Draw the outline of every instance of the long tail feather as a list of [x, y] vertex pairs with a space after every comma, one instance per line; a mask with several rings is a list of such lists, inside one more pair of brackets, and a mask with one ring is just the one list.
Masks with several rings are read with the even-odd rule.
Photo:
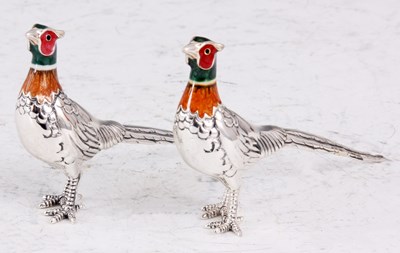
[[380, 155], [371, 154], [363, 152], [357, 151], [322, 137], [311, 134], [304, 132], [292, 129], [283, 129], [287, 135], [286, 143], [298, 146], [300, 146], [316, 150], [321, 150], [335, 154], [350, 157], [355, 159], [368, 161], [371, 162], [381, 162], [387, 160], [384, 156]]
[[149, 144], [156, 143], [173, 143], [174, 141], [173, 135], [172, 131], [165, 130], [147, 127], [136, 126], [124, 125], [125, 130], [124, 137], [124, 142], [133, 143], [145, 143]]

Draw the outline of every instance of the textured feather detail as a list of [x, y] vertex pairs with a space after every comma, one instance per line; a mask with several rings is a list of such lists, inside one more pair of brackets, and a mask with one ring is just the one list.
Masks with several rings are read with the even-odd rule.
[[173, 143], [174, 141], [173, 135], [172, 131], [165, 130], [153, 128], [144, 127], [136, 126], [125, 125], [123, 126], [125, 131], [123, 136], [123, 140], [124, 142], [133, 143], [149, 143], [147, 144], [156, 143]]
[[41, 104], [36, 97], [31, 98], [31, 94], [25, 94], [21, 92], [17, 100], [16, 108], [17, 112], [21, 115], [28, 114], [32, 119], [36, 120], [36, 123], [42, 127], [47, 133], [42, 136], [45, 138], [54, 138], [60, 136], [59, 127], [57, 123], [57, 118], [56, 113], [54, 109], [54, 101], [50, 103], [45, 99]]
[[70, 129], [73, 131], [65, 131], [65, 133], [74, 144], [76, 149], [80, 151], [82, 160], [87, 160], [95, 156], [100, 150], [104, 149], [103, 141], [98, 131], [99, 129], [99, 122], [91, 116], [88, 112], [75, 102], [67, 97], [67, 95], [62, 92], [58, 96], [55, 106], [57, 113], [58, 122], [63, 129]]
[[262, 158], [275, 152], [279, 149], [283, 147], [286, 142], [286, 135], [283, 129], [273, 126], [263, 126], [257, 127], [252, 125], [234, 112], [221, 105], [215, 113], [216, 123], [221, 135], [235, 143], [237, 150], [239, 149], [241, 158], [244, 164], [249, 164], [257, 162]]
[[125, 130], [124, 126], [117, 122], [113, 121], [101, 121], [99, 126], [97, 130], [97, 132], [100, 138], [102, 144], [102, 148], [105, 149], [109, 148], [123, 141], [124, 140], [124, 136]]
[[337, 155], [347, 156], [355, 159], [368, 161], [371, 162], [381, 162], [387, 160], [384, 156], [380, 155], [375, 155], [363, 152], [357, 151], [322, 137], [296, 130], [292, 129], [284, 129], [285, 133], [287, 134], [287, 138], [286, 143], [298, 146], [300, 146], [316, 150], [322, 150], [328, 152], [333, 153]]
[[282, 148], [287, 142], [287, 135], [285, 131], [281, 128], [274, 126], [261, 126], [260, 128], [259, 126], [260, 133], [260, 137], [258, 143], [260, 146], [261, 144], [261, 150], [267, 155], [271, 154]]
[[63, 93], [59, 94], [60, 102], [58, 106], [62, 111], [69, 124], [71, 124], [75, 131], [74, 132], [77, 136], [75, 143], [77, 147], [85, 157], [90, 158], [94, 156], [99, 150], [107, 149], [121, 142], [136, 143], [173, 143], [173, 136], [171, 131], [137, 126], [126, 126], [114, 121], [107, 121], [97, 120], [78, 104], [69, 98]]
[[253, 126], [238, 115], [232, 111], [223, 106], [219, 106], [215, 114], [217, 125], [223, 136], [224, 136], [235, 142], [237, 147], [241, 152], [243, 159], [246, 163], [252, 163], [257, 161], [264, 156], [269, 155], [287, 145], [292, 145], [299, 146], [315, 150], [320, 150], [339, 155], [346, 156], [351, 158], [373, 162], [380, 162], [388, 160], [381, 155], [375, 155], [355, 150], [342, 145], [328, 139], [304, 132], [298, 130], [281, 128], [276, 126], [267, 125], [258, 127]]

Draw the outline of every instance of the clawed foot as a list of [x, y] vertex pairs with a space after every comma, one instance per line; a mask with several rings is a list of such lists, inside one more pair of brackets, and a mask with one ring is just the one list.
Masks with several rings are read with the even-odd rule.
[[57, 223], [61, 221], [62, 220], [67, 219], [74, 223], [76, 219], [76, 212], [83, 206], [79, 205], [72, 205], [74, 206], [68, 205], [63, 205], [59, 208], [57, 208], [45, 211], [44, 214], [48, 216], [53, 216], [50, 221], [52, 224]]
[[54, 209], [44, 211], [44, 214], [48, 216], [53, 216], [50, 221], [54, 223], [60, 222], [62, 220], [67, 219], [71, 221], [71, 222], [75, 222], [76, 218], [76, 214], [77, 210], [81, 209], [82, 205], [75, 204], [77, 194], [76, 189], [79, 181], [79, 177], [77, 178], [68, 178], [68, 180], [63, 193], [60, 195], [46, 195], [43, 197], [43, 201], [39, 204], [39, 208], [47, 208], [57, 206], [61, 206]]
[[[43, 198], [42, 202], [38, 205], [38, 208], [43, 209], [56, 206], [61, 206], [65, 204], [67, 199], [65, 195], [63, 194], [59, 195], [45, 195], [41, 198]], [[82, 199], [82, 195], [78, 194], [78, 201]]]
[[209, 219], [221, 216], [221, 221], [214, 221], [209, 223], [206, 227], [212, 229], [217, 233], [225, 233], [232, 230], [236, 235], [241, 236], [242, 234], [241, 230], [238, 224], [243, 218], [241, 216], [237, 217], [238, 199], [238, 190], [228, 190], [224, 197], [222, 202], [220, 203], [208, 205], [203, 207], [202, 210], [203, 211], [202, 218]]
[[212, 229], [214, 229], [215, 233], [225, 233], [229, 231], [231, 231], [237, 235], [238, 236], [242, 236], [242, 232], [238, 224], [242, 219], [242, 217], [238, 217], [238, 218], [228, 221], [214, 221], [209, 223], [206, 227]]
[[43, 201], [39, 204], [39, 208], [43, 209], [56, 206], [60, 207], [44, 211], [44, 215], [49, 216], [53, 216], [50, 222], [54, 224], [55, 223], [59, 222], [62, 220], [67, 219], [71, 221], [71, 222], [75, 222], [76, 218], [76, 214], [77, 210], [81, 209], [82, 205], [75, 204], [71, 204], [71, 200], [70, 202], [69, 200], [67, 205], [67, 198], [66, 196], [62, 194], [63, 195], [47, 195], [43, 196]]

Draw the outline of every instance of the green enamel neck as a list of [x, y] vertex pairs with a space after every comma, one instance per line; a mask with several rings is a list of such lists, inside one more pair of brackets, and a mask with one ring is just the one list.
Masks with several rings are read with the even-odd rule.
[[188, 63], [191, 68], [190, 77], [189, 77], [191, 81], [196, 82], [208, 82], [214, 80], [216, 77], [216, 59], [211, 69], [207, 70], [204, 70], [200, 68], [197, 64], [197, 63], [196, 59], [190, 59], [190, 57]]
[[32, 59], [31, 63], [35, 65], [40, 65], [44, 66], [48, 65], [52, 65], [56, 64], [57, 54], [57, 48], [55, 48], [55, 50], [53, 54], [49, 56], [45, 56], [41, 54], [39, 50], [37, 45], [34, 45], [30, 43], [30, 45], [29, 49], [32, 54]]

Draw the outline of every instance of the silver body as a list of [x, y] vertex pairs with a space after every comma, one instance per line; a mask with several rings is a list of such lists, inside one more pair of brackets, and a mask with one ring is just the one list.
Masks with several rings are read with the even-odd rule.
[[206, 115], [202, 119], [197, 114], [184, 109], [180, 106], [176, 113], [173, 132], [176, 145], [182, 157], [192, 168], [221, 180], [229, 189], [238, 189], [240, 186], [238, 181], [240, 172], [248, 165], [257, 162], [262, 158], [288, 145], [295, 146], [301, 146], [310, 149], [324, 151], [361, 160], [376, 162], [384, 160], [384, 157], [380, 155], [373, 155], [366, 153], [357, 151], [322, 137], [292, 129], [287, 129], [269, 125], [263, 126], [256, 126], [252, 125], [234, 112], [222, 105], [215, 107], [213, 116]]
[[383, 156], [364, 153], [356, 151], [324, 138], [293, 129], [286, 129], [274, 126], [254, 126], [223, 105], [218, 105], [214, 110], [213, 115], [200, 118], [197, 113], [193, 113], [189, 110], [185, 110], [180, 106], [176, 113], [173, 132], [175, 143], [181, 155], [187, 164], [199, 171], [220, 180], [226, 186], [227, 190], [221, 202], [204, 206], [202, 217], [208, 219], [221, 216], [221, 220], [209, 223], [206, 227], [214, 229], [218, 233], [231, 231], [240, 236], [242, 233], [237, 223], [242, 219], [237, 215], [241, 173], [248, 165], [253, 163], [287, 145], [300, 146], [315, 150], [321, 150], [361, 160], [366, 160], [377, 162], [384, 160]]
[[185, 110], [180, 106], [177, 111], [173, 131], [176, 145], [185, 162], [195, 169], [220, 180], [230, 189], [239, 189], [239, 177], [241, 170], [250, 164], [256, 162], [267, 154], [276, 150], [284, 145], [284, 133], [278, 128], [272, 127], [262, 135], [259, 127], [253, 126], [235, 113], [222, 105], [214, 108], [214, 114], [211, 118], [207, 115], [201, 119], [197, 113], [193, 113], [189, 110]]
[[[181, 155], [187, 164], [199, 171], [218, 179], [225, 185], [227, 189], [221, 202], [204, 206], [202, 217], [208, 219], [220, 216], [222, 220], [210, 222], [207, 227], [214, 229], [218, 234], [231, 231], [240, 236], [242, 233], [238, 223], [242, 219], [238, 214], [238, 201], [241, 173], [249, 164], [253, 163], [287, 145], [299, 146], [314, 150], [320, 150], [361, 160], [367, 160], [375, 162], [383, 161], [385, 157], [356, 151], [322, 137], [296, 130], [267, 125], [261, 126], [253, 126], [241, 117], [221, 104], [214, 106], [212, 115], [199, 117], [198, 112], [191, 112], [189, 108], [192, 101], [192, 96], [195, 92], [195, 85], [203, 86], [216, 85], [215, 76], [216, 78], [215, 54], [225, 48], [222, 44], [214, 42], [204, 37], [196, 36], [183, 49], [188, 63], [191, 68], [190, 78], [189, 82], [193, 85], [188, 99], [185, 94], [183, 98], [187, 99], [188, 110], [179, 106], [176, 113], [173, 132], [175, 143]], [[215, 99], [219, 100], [218, 93], [207, 90], [199, 94], [193, 101], [198, 104], [200, 99], [204, 99], [204, 107], [215, 103]], [[200, 108], [196, 105], [192, 108]]]
[[52, 103], [46, 101], [40, 104], [36, 99], [22, 93], [18, 98], [16, 106], [16, 124], [20, 138], [25, 148], [35, 157], [57, 168], [63, 168], [69, 177], [76, 178], [81, 171], [81, 166], [83, 162], [91, 158], [100, 151], [123, 141], [129, 142], [140, 143], [172, 142], [172, 133], [156, 129], [130, 126], [125, 126], [114, 121], [102, 121], [95, 118], [75, 102], [67, 97], [62, 91], [54, 95], [54, 99]]
[[[76, 203], [77, 190], [83, 163], [93, 157], [99, 152], [122, 142], [141, 143], [173, 143], [173, 132], [159, 129], [136, 126], [123, 125], [117, 122], [98, 120], [92, 116], [78, 104], [66, 96], [62, 91], [57, 79], [56, 66], [56, 41], [64, 36], [64, 32], [41, 24], [35, 24], [26, 34], [29, 44], [28, 48], [32, 54], [31, 69], [18, 97], [16, 107], [16, 125], [21, 140], [24, 146], [32, 155], [54, 167], [62, 169], [68, 178], [63, 193], [54, 195], [45, 195], [38, 207], [45, 208], [56, 206], [60, 207], [45, 212], [45, 214], [54, 217], [50, 220], [53, 224], [67, 218], [74, 223], [76, 219], [75, 213], [81, 207]], [[35, 72], [52, 71], [51, 76], [47, 74], [35, 76]], [[49, 98], [47, 93], [53, 91]], [[37, 94], [36, 96], [31, 96], [31, 92]], [[43, 97], [44, 101], [37, 101]]]
[[27, 151], [37, 158], [57, 168], [68, 168], [69, 174], [72, 173], [71, 177], [78, 177], [77, 172], [73, 171], [80, 168], [80, 164], [85, 158], [84, 154], [77, 149], [75, 143], [78, 136], [72, 129], [74, 128], [66, 116], [66, 112], [63, 108], [64, 102], [62, 98], [67, 97], [61, 93], [57, 95], [52, 103], [45, 101], [40, 105], [36, 99], [33, 99], [28, 95], [21, 93], [17, 101], [15, 116], [16, 116], [16, 124], [20, 139]]
[[172, 132], [158, 129], [123, 125], [114, 121], [104, 121], [96, 119], [74, 101], [70, 99], [62, 92], [53, 95], [52, 102], [45, 101], [40, 103], [29, 95], [21, 92], [18, 98], [16, 108], [16, 124], [20, 138], [24, 146], [32, 155], [54, 167], [62, 169], [68, 178], [63, 193], [54, 195], [45, 195], [39, 207], [44, 208], [55, 206], [61, 207], [45, 211], [45, 215], [52, 216], [51, 222], [56, 223], [64, 219], [74, 222], [76, 218], [75, 213], [82, 206], [76, 203], [77, 189], [84, 161], [89, 160], [102, 150], [109, 148], [121, 142], [144, 143], [173, 143], [173, 137]]

